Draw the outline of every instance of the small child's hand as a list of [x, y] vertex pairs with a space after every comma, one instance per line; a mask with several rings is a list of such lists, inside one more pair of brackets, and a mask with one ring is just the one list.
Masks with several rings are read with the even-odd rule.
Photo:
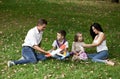
[[79, 54], [83, 53], [85, 51], [80, 51]]
[[65, 52], [63, 51], [59, 52], [62, 54]]
[[79, 56], [78, 55], [80, 54], [76, 52], [75, 55]]

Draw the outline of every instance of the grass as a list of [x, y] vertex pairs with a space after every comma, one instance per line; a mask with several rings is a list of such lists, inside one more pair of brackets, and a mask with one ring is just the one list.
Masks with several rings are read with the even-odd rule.
[[[105, 1], [89, 1], [83, 0], [85, 1], [75, 0], [24, 0], [1, 0], [0, 3], [0, 79], [120, 79], [120, 73], [119, 75], [120, 65], [120, 57], [119, 53], [120, 49], [120, 40], [119, 42], [120, 36], [120, 26], [119, 28], [120, 22], [120, 4], [113, 4], [109, 2]], [[53, 59], [48, 59], [44, 61], [41, 61], [36, 64], [31, 64], [14, 66], [10, 68], [7, 68], [7, 64], [6, 64], [8, 60], [16, 60], [20, 58], [21, 56], [21, 46], [24, 40], [24, 38], [28, 30], [36, 25], [36, 23], [39, 18], [43, 18], [47, 19], [48, 23], [47, 27], [44, 33], [42, 44], [42, 46], [45, 50], [49, 50], [53, 41], [56, 37], [56, 32], [62, 29], [66, 30], [67, 34], [67, 37], [66, 37], [69, 42], [69, 50], [71, 49], [71, 45], [73, 40], [74, 34], [79, 31], [83, 33], [84, 39], [86, 43], [90, 43], [92, 42], [91, 38], [89, 34], [89, 27], [93, 22], [97, 22], [101, 24], [106, 34], [107, 38], [107, 44], [109, 48], [109, 54], [110, 54], [109, 58], [113, 60], [116, 64], [114, 67], [108, 66], [104, 64], [98, 63], [94, 63], [89, 60], [89, 63], [83, 62], [71, 62], [70, 59], [65, 61], [60, 61]], [[95, 48], [89, 49], [89, 48], [85, 51], [92, 53], [90, 52], [95, 52]]]

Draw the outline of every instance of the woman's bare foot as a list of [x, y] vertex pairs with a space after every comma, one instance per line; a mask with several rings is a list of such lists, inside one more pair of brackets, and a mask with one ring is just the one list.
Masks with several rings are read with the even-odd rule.
[[113, 66], [114, 66], [115, 63], [109, 60], [106, 60], [106, 64]]

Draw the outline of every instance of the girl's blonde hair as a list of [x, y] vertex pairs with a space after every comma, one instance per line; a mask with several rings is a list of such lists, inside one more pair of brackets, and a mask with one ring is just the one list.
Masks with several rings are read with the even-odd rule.
[[[75, 34], [74, 38], [74, 42], [78, 42], [78, 35], [81, 34], [83, 34], [79, 32]], [[82, 43], [84, 41], [83, 37], [82, 39]]]

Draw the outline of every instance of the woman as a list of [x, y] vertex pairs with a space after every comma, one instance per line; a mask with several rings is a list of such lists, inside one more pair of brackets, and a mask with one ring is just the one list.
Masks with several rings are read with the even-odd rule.
[[93, 43], [91, 44], [85, 44], [82, 46], [87, 47], [96, 47], [97, 53], [92, 54], [88, 54], [88, 57], [93, 59], [91, 60], [94, 62], [100, 62], [105, 63], [109, 65], [113, 65], [112, 66], [115, 64], [111, 61], [105, 59], [108, 57], [108, 48], [106, 44], [106, 38], [102, 28], [101, 28], [100, 24], [96, 23], [95, 23], [91, 25], [90, 28], [90, 33], [93, 39]]

